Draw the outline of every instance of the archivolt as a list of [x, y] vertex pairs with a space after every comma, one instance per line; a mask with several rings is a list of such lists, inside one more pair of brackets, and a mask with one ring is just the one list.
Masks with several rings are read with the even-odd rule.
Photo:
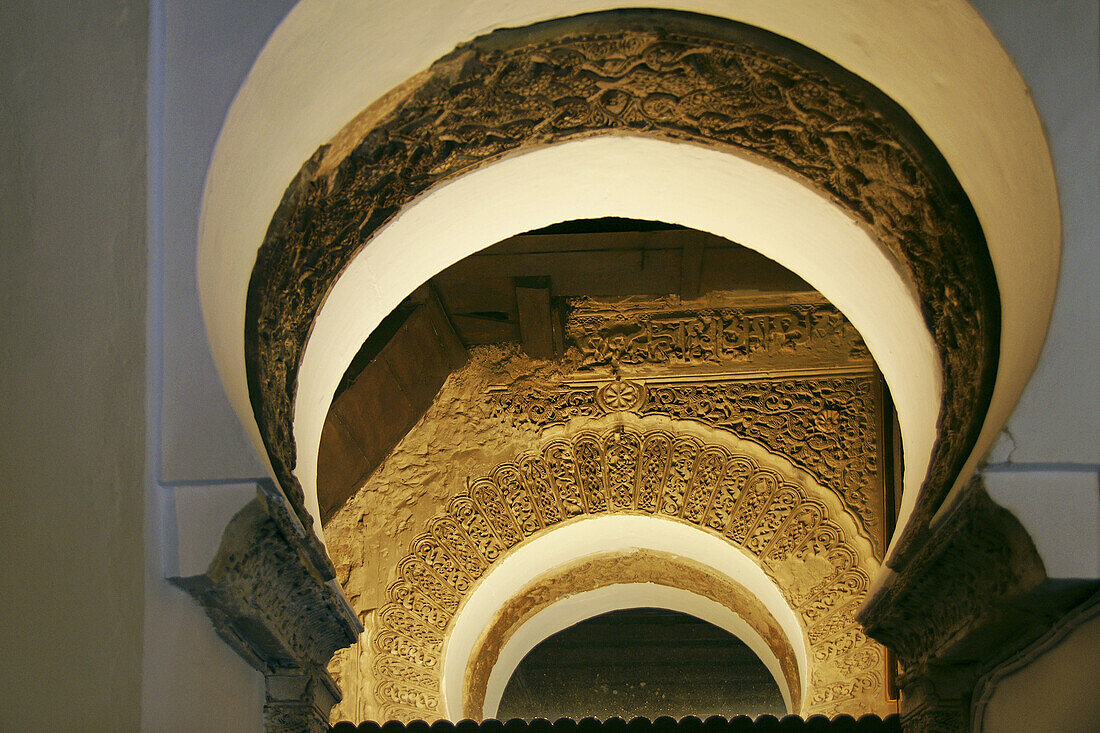
[[474, 719], [497, 715], [502, 693], [518, 664], [535, 645], [560, 630], [604, 612], [642, 605], [701, 616], [715, 613], [700, 598], [725, 609], [729, 614], [704, 619], [730, 632], [748, 645], [771, 671], [792, 714], [802, 709], [802, 688], [798, 656], [781, 625], [760, 600], [740, 584], [706, 566], [671, 553], [637, 549], [624, 552], [595, 553], [540, 576], [501, 605], [472, 648], [463, 681], [461, 704], [447, 699], [448, 685], [443, 683], [448, 712], [462, 709], [462, 716]]
[[245, 351], [250, 399], [260, 432], [279, 480], [305, 519], [303, 496], [293, 472], [296, 459], [292, 425], [298, 370], [313, 320], [340, 273], [371, 237], [417, 195], [444, 181], [518, 151], [598, 134], [634, 134], [702, 144], [759, 158], [814, 186], [865, 225], [891, 255], [917, 292], [943, 365], [944, 391], [937, 440], [925, 493], [910, 528], [920, 528], [942, 499], [977, 436], [993, 385], [999, 334], [999, 299], [984, 239], [967, 198], [940, 155], [903, 110], [871, 86], [810, 50], [761, 30], [701, 16], [655, 11], [615, 11], [497, 32], [459, 47], [417, 79], [419, 84], [364, 115], [308, 161], [287, 190], [258, 255], [249, 286], [245, 328]]
[[523, 453], [476, 480], [434, 517], [398, 565], [371, 639], [376, 698], [384, 718], [415, 719], [442, 713], [441, 671], [444, 643], [467, 594], [511, 549], [561, 524], [614, 513], [650, 516], [686, 523], [720, 537], [749, 555], [773, 581], [800, 620], [810, 651], [809, 688], [802, 713], [864, 713], [884, 698], [884, 659], [881, 646], [867, 637], [853, 618], [878, 567], [868, 543], [860, 538], [831, 492], [807, 483], [797, 483], [756, 459], [690, 434], [649, 427], [617, 426], [605, 430], [584, 430], [545, 442], [538, 450]]

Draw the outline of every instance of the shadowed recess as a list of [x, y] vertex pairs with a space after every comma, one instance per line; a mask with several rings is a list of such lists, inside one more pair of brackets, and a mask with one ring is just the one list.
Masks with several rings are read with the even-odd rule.
[[763, 663], [741, 640], [724, 630], [690, 615], [661, 609], [643, 608], [615, 611], [588, 619], [547, 638], [527, 654], [511, 677], [501, 699], [497, 718], [598, 718], [643, 716], [647, 718], [746, 714], [754, 717], [765, 713], [781, 717], [786, 713], [780, 689]]

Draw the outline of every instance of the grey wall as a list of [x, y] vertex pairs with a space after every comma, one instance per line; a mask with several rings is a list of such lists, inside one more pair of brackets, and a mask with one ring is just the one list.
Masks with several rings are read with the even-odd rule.
[[145, 78], [148, 25], [144, 2], [0, 2], [0, 432], [0, 558], [0, 729], [134, 730], [140, 714], [144, 558], [142, 532], [145, 449], [146, 284], [145, 217]]
[[[1095, 529], [1100, 523], [1096, 500], [1100, 485], [1100, 389], [1096, 389], [1100, 374], [1100, 297], [1095, 283], [1100, 279], [1100, 4], [1093, 0], [971, 0], [1013, 58], [1029, 86], [1045, 126], [1055, 164], [1063, 215], [1063, 262], [1051, 328], [1038, 367], [990, 458], [985, 479], [990, 490], [1021, 487], [1033, 507], [1031, 519], [1047, 525], [1044, 534], [1059, 538], [1065, 556], [1057, 565], [1074, 568], [1082, 575], [1100, 576], [1100, 567], [1096, 567]], [[1100, 655], [1100, 624], [1096, 618], [1075, 631], [1046, 645], [1044, 654], [1018, 667], [990, 690], [981, 724], [985, 731], [1047, 730], [1084, 731], [1100, 730], [1100, 706], [1096, 705], [1095, 683]], [[1051, 572], [1055, 558], [1043, 557]]]
[[267, 474], [224, 394], [207, 343], [197, 292], [196, 251], [202, 191], [213, 148], [232, 100], [271, 32], [294, 4], [296, 0], [206, 0], [202, 3], [176, 0], [153, 0], [152, 7], [160, 19], [159, 67], [153, 70], [163, 83], [162, 118], [158, 121], [162, 219], [157, 242], [163, 253], [163, 399], [159, 411], [162, 428], [158, 477], [166, 484], [185, 482], [263, 477]]
[[[209, 158], [230, 103], [266, 39], [293, 2], [289, 0], [152, 0], [149, 82], [149, 199], [152, 270], [148, 351], [153, 361], [150, 373], [150, 443], [146, 522], [147, 553], [142, 728], [159, 731], [223, 730], [261, 731], [264, 679], [218, 638], [209, 619], [188, 595], [164, 579], [176, 559], [177, 506], [185, 501], [202, 505], [207, 494], [214, 503], [240, 491], [240, 480], [266, 475], [226, 399], [209, 353], [198, 300], [195, 263], [202, 188]], [[224, 517], [213, 535], [220, 538]]]
[[1048, 136], [1057, 176], [1064, 226], [1062, 271], [1050, 331], [1036, 371], [1008, 423], [1008, 431], [990, 460], [1050, 468], [1089, 471], [1095, 476], [1100, 466], [1100, 391], [1095, 387], [1100, 370], [1100, 352], [1095, 341], [1100, 330], [1100, 293], [1095, 284], [1100, 278], [1100, 33], [1100, 4], [1094, 0], [971, 0], [1012, 57], [1031, 90]]

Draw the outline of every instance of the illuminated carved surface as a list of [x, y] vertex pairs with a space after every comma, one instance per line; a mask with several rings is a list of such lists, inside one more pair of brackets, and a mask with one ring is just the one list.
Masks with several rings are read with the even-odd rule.
[[[601, 387], [585, 386], [542, 391], [505, 391], [490, 395], [496, 412], [514, 421], [542, 427], [619, 410], [630, 410], [640, 415], [664, 415], [679, 420], [691, 420], [728, 430], [783, 456], [812, 475], [840, 498], [849, 512], [856, 517], [879, 553], [883, 550], [883, 500], [880, 480], [876, 420], [879, 401], [872, 374], [833, 376], [797, 377], [683, 383], [654, 381], [645, 384], [628, 380], [608, 383]], [[608, 402], [611, 389], [622, 407], [615, 408]], [[624, 395], [632, 395], [629, 405]]]
[[622, 426], [601, 432], [587, 431], [545, 442], [538, 451], [525, 452], [472, 482], [426, 525], [398, 566], [372, 638], [374, 693], [385, 717], [409, 720], [440, 713], [441, 655], [449, 625], [464, 595], [509, 548], [568, 519], [611, 513], [644, 514], [685, 522], [721, 537], [751, 555], [777, 584], [803, 624], [810, 645], [811, 665], [806, 713], [861, 713], [880, 708], [884, 701], [882, 648], [865, 636], [853, 619], [877, 567], [866, 544], [846, 531], [834, 508], [750, 457], [690, 435], [659, 429], [637, 430]]
[[534, 580], [505, 603], [486, 627], [469, 657], [463, 693], [463, 716], [475, 719], [482, 715], [491, 676], [503, 650], [518, 629], [538, 614], [564, 598], [618, 584], [645, 583], [680, 589], [708, 599], [731, 610], [756, 632], [775, 656], [790, 693], [793, 709], [801, 708], [801, 681], [796, 654], [782, 628], [763, 603], [744, 587], [711, 569], [677, 555], [650, 550], [631, 551], [598, 554], [558, 568]]
[[573, 302], [565, 333], [582, 355], [581, 368], [606, 365], [666, 365], [670, 366], [708, 364], [733, 366], [751, 363], [756, 368], [773, 368], [803, 361], [812, 354], [815, 360], [836, 363], [867, 361], [870, 357], [856, 329], [833, 306], [822, 304], [785, 304], [779, 307], [672, 308], [647, 301], [610, 304], [585, 299]]
[[[410, 201], [433, 186], [511, 153], [597, 134], [626, 133], [701, 144], [763, 159], [821, 191], [870, 230], [914, 285], [945, 369], [943, 407], [925, 500], [916, 508], [914, 531], [919, 533], [944, 495], [975, 438], [994, 378], [999, 316], [996, 286], [980, 229], [966, 196], [938, 152], [901, 108], [866, 83], [805, 48], [755, 28], [698, 16], [654, 11], [621, 11], [550, 22], [524, 29], [497, 32], [460, 47], [436, 64], [368, 129], [350, 128], [340, 135], [359, 142], [321, 147], [289, 186], [260, 249], [249, 286], [245, 327], [246, 368], [254, 414], [277, 476], [304, 517], [303, 497], [294, 474], [293, 405], [299, 366], [311, 325], [334, 281], [355, 254]], [[719, 341], [716, 351], [739, 348], [736, 341]], [[917, 536], [912, 533], [901, 545], [906, 555]]]

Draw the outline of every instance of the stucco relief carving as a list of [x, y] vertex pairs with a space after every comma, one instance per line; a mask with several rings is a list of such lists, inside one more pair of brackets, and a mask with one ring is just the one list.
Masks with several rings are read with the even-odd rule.
[[[977, 221], [964, 192], [937, 151], [903, 110], [869, 85], [807, 49], [757, 29], [715, 19], [658, 11], [617, 11], [498, 32], [466, 44], [436, 63], [367, 129], [350, 128], [341, 133], [340, 144], [320, 148], [287, 189], [256, 259], [247, 297], [245, 352], [250, 394], [259, 429], [280, 482], [304, 518], [304, 500], [294, 474], [293, 406], [299, 367], [312, 322], [340, 272], [382, 226], [415, 197], [435, 185], [517, 151], [597, 134], [634, 134], [707, 145], [768, 161], [824, 193], [870, 230], [914, 284], [944, 367], [944, 395], [938, 442], [932, 459], [927, 499], [916, 508], [914, 530], [919, 533], [951, 483], [977, 432], [994, 378], [999, 316], [995, 280]], [[799, 337], [782, 324], [770, 333], [797, 345]], [[907, 552], [914, 547], [912, 534], [901, 545]]]
[[833, 363], [866, 362], [871, 358], [856, 329], [831, 305], [820, 303], [787, 303], [769, 306], [717, 307], [696, 308], [644, 301], [610, 304], [588, 299], [573, 300], [566, 326], [567, 340], [580, 351], [582, 369], [600, 366], [660, 365], [665, 366], [710, 365], [734, 366], [749, 364], [756, 368], [773, 368], [803, 361], [812, 354], [814, 360]]
[[645, 514], [688, 523], [719, 536], [748, 553], [774, 579], [802, 621], [811, 645], [809, 713], [862, 713], [879, 708], [885, 699], [882, 649], [864, 635], [853, 618], [877, 567], [869, 546], [837, 520], [837, 509], [753, 458], [683, 433], [620, 426], [605, 431], [584, 431], [545, 442], [539, 450], [526, 452], [474, 480], [430, 521], [399, 563], [373, 637], [375, 695], [385, 717], [404, 719], [429, 718], [441, 712], [440, 681], [442, 652], [449, 624], [464, 595], [507, 549], [570, 518], [613, 513]]
[[542, 427], [619, 411], [631, 411], [641, 415], [663, 415], [679, 420], [692, 420], [731, 431], [791, 460], [835, 493], [861, 525], [879, 553], [883, 550], [883, 505], [876, 421], [881, 399], [871, 374], [839, 375], [681, 382], [617, 380], [598, 386], [568, 386], [557, 389], [495, 392], [490, 397], [496, 414], [519, 423]]
[[363, 629], [334, 579], [335, 571], [317, 537], [300, 523], [277, 488], [268, 481], [258, 485], [257, 497], [233, 517], [224, 533], [216, 556], [204, 574], [170, 579], [193, 596], [205, 609], [217, 632], [247, 663], [265, 675], [267, 692], [264, 709], [265, 731], [271, 733], [326, 730], [329, 711], [340, 698], [340, 692], [324, 668], [336, 651], [353, 643]]

